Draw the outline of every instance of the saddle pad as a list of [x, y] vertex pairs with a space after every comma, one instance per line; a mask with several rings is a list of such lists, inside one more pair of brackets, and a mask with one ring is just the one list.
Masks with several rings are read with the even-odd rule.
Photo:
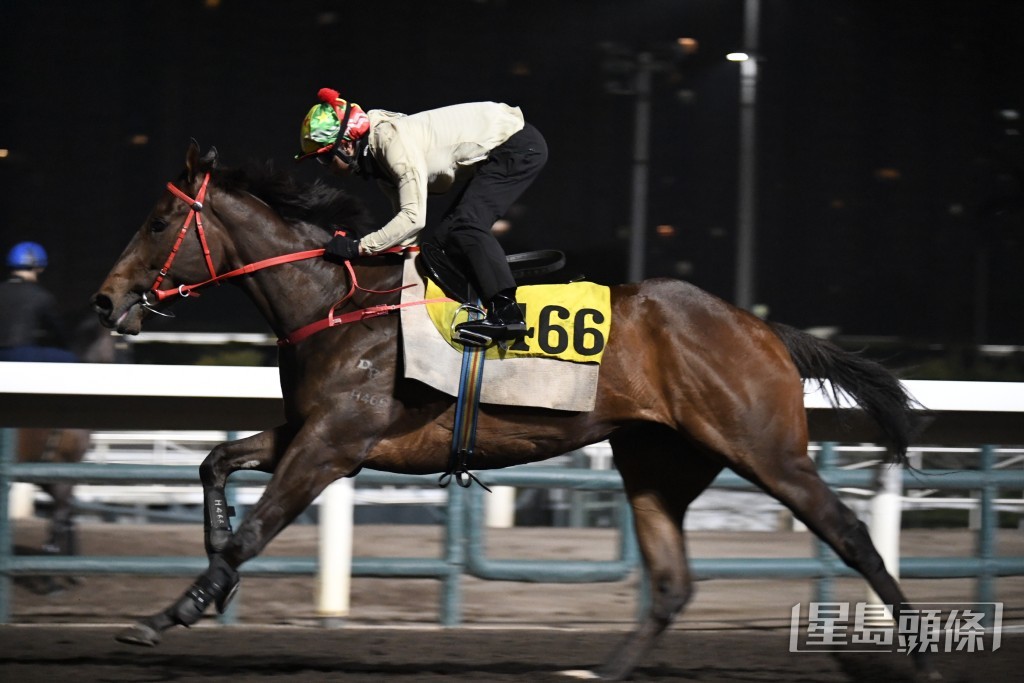
[[[481, 402], [489, 404], [536, 407], [570, 411], [588, 411], [594, 408], [600, 364], [593, 362], [567, 362], [549, 357], [509, 357], [485, 363]], [[461, 346], [457, 349], [438, 333], [427, 309], [446, 304], [429, 304], [403, 307], [400, 312], [405, 377], [420, 381], [451, 396], [457, 396], [462, 358]], [[406, 256], [403, 281], [402, 304], [427, 299], [424, 278], [417, 272], [414, 261], [416, 254], [411, 253]]]
[[[523, 310], [528, 332], [527, 336], [512, 343], [505, 350], [494, 344], [486, 349], [486, 360], [533, 357], [546, 357], [575, 362], [601, 362], [610, 329], [610, 289], [587, 281], [566, 284], [521, 286], [517, 288], [517, 300]], [[452, 340], [453, 322], [468, 321], [468, 312], [456, 302], [427, 306], [428, 313], [438, 332], [444, 339], [461, 353], [463, 346]], [[445, 293], [429, 278], [426, 284], [426, 299], [443, 298]]]

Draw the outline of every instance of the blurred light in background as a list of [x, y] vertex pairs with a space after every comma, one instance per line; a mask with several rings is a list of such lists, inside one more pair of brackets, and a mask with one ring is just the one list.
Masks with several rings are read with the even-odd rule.
[[880, 168], [875, 170], [874, 174], [876, 179], [887, 181], [896, 181], [902, 178], [901, 172], [895, 168]]
[[676, 40], [678, 46], [681, 48], [684, 55], [691, 55], [697, 53], [700, 45], [696, 39], [689, 37], [681, 37]]

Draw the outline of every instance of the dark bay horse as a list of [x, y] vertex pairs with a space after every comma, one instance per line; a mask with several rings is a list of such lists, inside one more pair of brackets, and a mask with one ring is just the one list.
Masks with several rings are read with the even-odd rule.
[[[823, 379], [854, 399], [875, 421], [901, 461], [909, 441], [913, 402], [893, 375], [879, 365], [788, 327], [767, 323], [687, 283], [663, 278], [611, 288], [613, 322], [602, 365], [594, 410], [582, 413], [484, 404], [479, 415], [475, 468], [498, 468], [546, 459], [608, 438], [634, 514], [637, 535], [652, 589], [651, 605], [638, 627], [595, 673], [606, 680], [626, 679], [694, 592], [682, 524], [687, 508], [724, 467], [730, 468], [776, 498], [837, 552], [897, 614], [906, 602], [901, 588], [885, 569], [865, 527], [822, 480], [807, 452], [808, 432], [801, 377]], [[215, 447], [199, 468], [206, 501], [205, 543], [210, 565], [177, 601], [118, 635], [121, 641], [154, 646], [167, 628], [195, 623], [211, 603], [222, 610], [238, 584], [238, 567], [255, 556], [333, 481], [367, 468], [404, 473], [439, 473], [447, 470], [456, 399], [402, 376], [398, 316], [384, 315], [334, 327], [280, 348], [279, 361], [286, 422], [264, 432]], [[318, 259], [329, 226], [366, 219], [350, 198], [319, 183], [302, 189], [285, 178], [219, 166], [214, 149], [202, 155], [194, 141], [186, 153], [186, 169], [159, 199], [92, 300], [101, 322], [125, 334], [138, 334], [148, 316], [195, 286], [231, 273], [280, 339], [321, 318], [348, 291], [338, 314], [373, 305], [398, 303], [403, 261], [395, 255], [358, 259], [347, 269]], [[264, 494], [234, 532], [227, 515], [223, 489], [229, 474], [243, 468], [273, 473]], [[303, 251], [301, 259], [263, 269], [268, 259]], [[384, 399], [370, 403], [352, 398], [367, 393]], [[931, 671], [921, 658], [920, 671]]]
[[[71, 463], [80, 462], [90, 446], [90, 431], [82, 429], [57, 428], [22, 428], [17, 431], [17, 451], [16, 458], [18, 462], [40, 462]], [[75, 554], [77, 545], [74, 533], [73, 518], [74, 504], [72, 483], [64, 481], [39, 485], [55, 501], [51, 516], [50, 537], [46, 544], [48, 551], [60, 554]], [[84, 320], [73, 330], [71, 350], [82, 363], [105, 363], [114, 362], [117, 355], [115, 339], [107, 329], [98, 323], [93, 315]]]
[[[17, 430], [16, 462], [78, 463], [82, 460], [90, 445], [91, 433], [87, 429], [51, 428], [22, 428]], [[78, 553], [78, 542], [74, 519], [75, 513], [74, 484], [68, 480], [38, 485], [53, 500], [47, 540], [42, 547], [46, 554], [74, 555]], [[108, 329], [99, 324], [95, 317], [91, 315], [73, 330], [71, 350], [81, 362], [94, 363], [116, 362], [117, 354], [115, 339]], [[60, 591], [63, 587], [63, 577], [23, 577], [30, 590], [44, 594]]]

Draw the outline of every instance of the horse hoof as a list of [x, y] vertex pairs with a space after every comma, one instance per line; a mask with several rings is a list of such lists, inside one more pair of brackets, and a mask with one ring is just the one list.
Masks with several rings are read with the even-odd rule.
[[141, 622], [139, 622], [124, 630], [115, 636], [116, 640], [119, 642], [138, 646], [153, 647], [160, 643], [161, 637], [159, 632], [155, 629]]
[[599, 680], [602, 678], [596, 673], [589, 670], [565, 670], [558, 673], [565, 677], [581, 680]]

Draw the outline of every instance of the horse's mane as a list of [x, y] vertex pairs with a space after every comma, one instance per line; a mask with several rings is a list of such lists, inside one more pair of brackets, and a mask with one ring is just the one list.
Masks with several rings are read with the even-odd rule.
[[221, 190], [236, 193], [248, 192], [266, 203], [288, 222], [306, 222], [330, 231], [340, 228], [351, 230], [362, 236], [371, 224], [371, 216], [361, 201], [342, 190], [329, 186], [318, 179], [310, 183], [302, 183], [286, 172], [276, 169], [271, 161], [238, 167], [215, 166], [211, 172], [211, 178]]

